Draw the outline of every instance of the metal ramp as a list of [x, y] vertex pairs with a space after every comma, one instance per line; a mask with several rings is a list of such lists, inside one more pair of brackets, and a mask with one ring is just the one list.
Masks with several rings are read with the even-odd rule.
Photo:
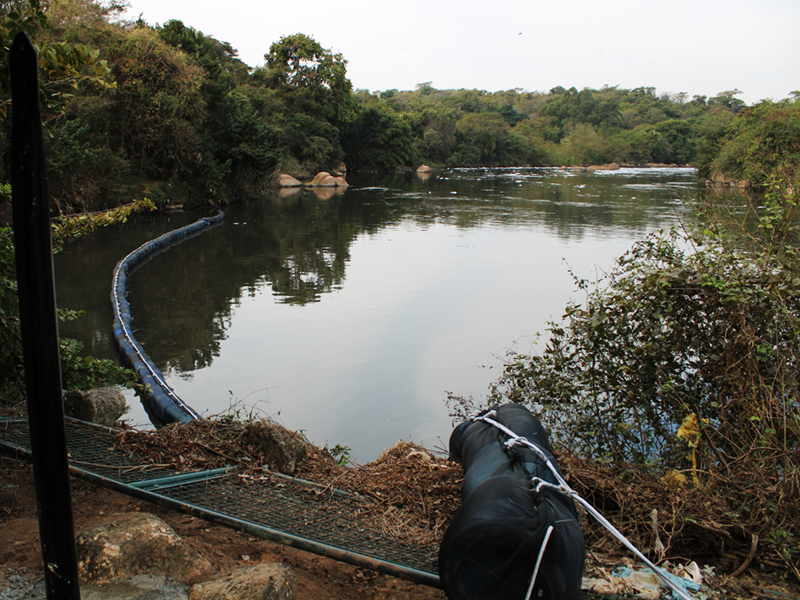
[[[139, 458], [116, 447], [116, 430], [67, 418], [66, 433], [71, 475], [134, 497], [152, 502], [282, 544], [433, 587], [440, 587], [436, 564], [438, 549], [435, 545], [424, 547], [412, 546], [386, 536], [370, 524], [369, 520], [355, 516], [374, 503], [358, 495], [336, 490], [314, 483], [274, 473], [261, 478], [245, 477], [236, 467], [176, 474], [174, 468], [148, 465]], [[0, 452], [23, 459], [31, 459], [27, 419], [1, 419], [0, 424]]]
[[[70, 474], [125, 494], [282, 544], [396, 577], [437, 588], [441, 587], [436, 562], [439, 545], [415, 546], [388, 537], [366, 518], [356, 516], [377, 504], [364, 497], [274, 472], [260, 479], [247, 476], [236, 468], [176, 473], [174, 467], [147, 464], [140, 457], [119, 448], [116, 443], [117, 430], [67, 418], [66, 427]], [[24, 460], [31, 460], [30, 442], [27, 419], [0, 418], [0, 453]], [[583, 591], [582, 600], [607, 600], [624, 596], [607, 596]]]

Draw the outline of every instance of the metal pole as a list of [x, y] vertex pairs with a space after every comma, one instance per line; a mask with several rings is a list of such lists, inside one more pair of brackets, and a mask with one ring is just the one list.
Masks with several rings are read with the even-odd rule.
[[16, 36], [10, 52], [12, 87], [12, 183], [13, 217], [24, 369], [40, 536], [47, 598], [63, 600], [80, 599], [65, 431], [52, 255], [52, 246], [46, 166], [39, 104], [38, 61], [36, 52], [27, 34], [21, 33]]

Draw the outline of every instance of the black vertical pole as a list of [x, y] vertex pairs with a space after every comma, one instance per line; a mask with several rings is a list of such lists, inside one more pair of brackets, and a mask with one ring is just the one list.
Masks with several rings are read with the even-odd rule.
[[46, 168], [39, 103], [38, 64], [36, 52], [28, 36], [21, 32], [16, 36], [10, 52], [12, 87], [12, 183], [13, 217], [24, 368], [39, 525], [47, 598], [65, 600], [80, 599], [66, 443], [59, 351]]

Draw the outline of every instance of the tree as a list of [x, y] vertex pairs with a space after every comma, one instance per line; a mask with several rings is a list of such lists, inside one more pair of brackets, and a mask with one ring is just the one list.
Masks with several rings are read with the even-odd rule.
[[742, 93], [739, 89], [730, 90], [721, 92], [716, 96], [712, 97], [707, 103], [711, 106], [718, 105], [733, 111], [735, 113], [737, 113], [747, 105], [741, 99], [735, 98], [736, 95], [740, 95]]
[[466, 156], [465, 148], [473, 148], [469, 155], [476, 151], [478, 164], [485, 165], [497, 165], [506, 162], [506, 153], [509, 134], [509, 127], [504, 118], [496, 113], [482, 113], [472, 112], [463, 116], [457, 123], [457, 129], [461, 136], [461, 152]]
[[172, 47], [179, 49], [193, 62], [206, 72], [201, 87], [207, 114], [197, 126], [202, 140], [202, 153], [198, 166], [199, 178], [205, 190], [221, 200], [233, 197], [251, 196], [262, 192], [270, 180], [279, 155], [275, 133], [264, 116], [260, 115], [256, 106], [258, 102], [249, 85], [249, 68], [237, 58], [237, 52], [228, 44], [217, 40], [185, 25], [180, 20], [171, 20], [156, 30], [159, 37]]
[[664, 163], [674, 163], [685, 165], [693, 161], [695, 157], [694, 130], [688, 121], [672, 119], [658, 123], [654, 128], [663, 138], [663, 143], [657, 151], [652, 152], [652, 161]]
[[114, 105], [109, 107], [107, 129], [111, 142], [123, 148], [134, 166], [149, 177], [160, 178], [174, 178], [193, 174], [199, 162], [200, 135], [198, 129], [206, 115], [206, 106], [200, 90], [205, 78], [203, 70], [191, 62], [185, 55], [161, 41], [153, 30], [138, 28], [129, 33], [117, 33], [109, 37], [105, 46], [113, 62], [113, 72], [118, 84]]
[[224, 91], [228, 91], [237, 84], [246, 82], [248, 74], [248, 67], [242, 61], [237, 58], [238, 52], [228, 43], [219, 41], [191, 27], [186, 26], [182, 21], [174, 19], [155, 29], [160, 38], [169, 45], [179, 49], [195, 62], [204, 68], [210, 81], [216, 83], [219, 87], [224, 81]]
[[746, 179], [753, 185], [764, 187], [776, 175], [796, 179], [800, 174], [800, 100], [787, 100], [777, 102], [765, 100], [754, 106], [741, 110], [730, 123], [719, 143], [716, 155], [711, 163], [711, 171], [734, 178]]
[[271, 45], [269, 53], [265, 55], [267, 69], [266, 78], [272, 86], [290, 93], [288, 100], [296, 99], [302, 102], [309, 99], [316, 103], [327, 119], [335, 125], [352, 121], [355, 117], [355, 105], [352, 92], [352, 84], [346, 76], [346, 61], [340, 53], [334, 53], [325, 49], [311, 37], [299, 33], [290, 36], [286, 36]]
[[355, 170], [367, 168], [388, 171], [401, 166], [410, 166], [420, 162], [420, 156], [413, 141], [411, 129], [400, 116], [377, 107], [369, 107], [361, 111], [358, 118], [351, 127], [343, 143], [349, 168]]
[[49, 119], [64, 113], [64, 99], [86, 82], [106, 90], [114, 86], [109, 76], [110, 72], [105, 60], [100, 59], [98, 51], [80, 43], [71, 44], [63, 41], [51, 41], [41, 34], [50, 27], [46, 14], [38, 0], [1, 0], [0, 5], [0, 122], [6, 118], [10, 103], [11, 83], [9, 65], [9, 51], [17, 33], [26, 33], [36, 41], [40, 70], [40, 101], [44, 118]]
[[253, 85], [264, 87], [270, 92], [263, 95], [265, 102], [270, 102], [274, 109], [266, 116], [279, 137], [280, 142], [299, 163], [305, 165], [305, 169], [334, 168], [345, 156], [340, 142], [342, 130], [356, 119], [358, 107], [352, 89], [352, 84], [346, 76], [346, 62], [342, 55], [325, 49], [312, 38], [302, 33], [284, 37], [271, 45], [269, 54], [265, 55], [266, 66], [255, 71], [252, 77]]

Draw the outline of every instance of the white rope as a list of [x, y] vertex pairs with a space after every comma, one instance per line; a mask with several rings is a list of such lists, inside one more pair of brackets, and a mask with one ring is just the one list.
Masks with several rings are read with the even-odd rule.
[[525, 599], [526, 600], [530, 600], [531, 596], [538, 573], [545, 549], [554, 528], [553, 525], [549, 525], [538, 556], [535, 567]]
[[552, 489], [571, 497], [578, 502], [617, 539], [647, 565], [662, 581], [672, 591], [685, 600], [693, 600], [692, 596], [672, 582], [666, 573], [648, 559], [598, 511], [587, 501], [571, 488], [555, 468], [544, 450], [526, 438], [518, 435], [500, 423], [489, 417], [497, 415], [494, 409], [482, 415], [476, 415], [469, 418], [473, 421], [483, 421], [497, 428], [510, 438], [503, 444], [509, 449], [518, 444], [524, 445], [530, 448], [541, 458], [558, 481], [559, 485], [555, 485], [537, 477], [533, 477], [531, 481], [537, 493], [544, 487]]

